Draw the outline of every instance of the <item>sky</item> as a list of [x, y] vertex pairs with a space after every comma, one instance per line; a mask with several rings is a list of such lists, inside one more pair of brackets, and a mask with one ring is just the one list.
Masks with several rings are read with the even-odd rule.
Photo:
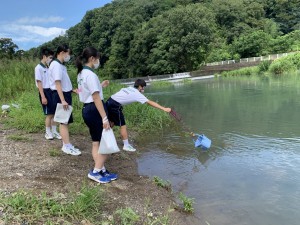
[[87, 11], [104, 6], [106, 4], [112, 2], [112, 0], [47, 0], [49, 1], [41, 0], [6, 0], [1, 3], [0, 12], [0, 38], [11, 38], [12, 40], [19, 48], [18, 50], [27, 50], [33, 47], [36, 47], [55, 38], [56, 37], [63, 34], [71, 27], [79, 23], [82, 19]]

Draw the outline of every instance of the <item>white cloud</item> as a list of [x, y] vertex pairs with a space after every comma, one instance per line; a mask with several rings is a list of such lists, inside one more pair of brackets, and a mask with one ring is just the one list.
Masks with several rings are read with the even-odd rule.
[[27, 46], [30, 45], [30, 47], [36, 46], [44, 43], [50, 41], [56, 37], [60, 36], [65, 34], [67, 29], [55, 27], [50, 27], [34, 26], [30, 25], [10, 24], [0, 24], [1, 36], [2, 37], [4, 37], [11, 38], [13, 42], [17, 44], [21, 50], [22, 48], [23, 50], [23, 46]]
[[45, 18], [39, 17], [31, 17], [33, 18], [28, 17], [24, 17], [17, 20], [16, 23], [21, 24], [39, 24], [44, 23], [42, 24], [49, 23], [55, 23], [60, 22], [64, 20], [64, 18], [57, 16], [52, 16], [48, 17], [43, 17]]
[[22, 32], [23, 35], [26, 34], [36, 35], [46, 37], [54, 37], [65, 34], [66, 29], [54, 27], [51, 27], [47, 28], [39, 26], [23, 25], [13, 25], [9, 27], [7, 27], [7, 31], [13, 32], [17, 33]]
[[[23, 17], [17, 20], [9, 22], [5, 21], [0, 22], [0, 28], [1, 34], [0, 32], [1, 37], [11, 38], [13, 42], [17, 44], [19, 48], [25, 50], [29, 48], [37, 46], [46, 42], [50, 41], [56, 37], [60, 36], [65, 34], [67, 29], [61, 28], [54, 26], [46, 26], [52, 23], [58, 23], [64, 20], [64, 18], [57, 16], [50, 16], [48, 17]], [[42, 26], [36, 25], [38, 24], [45, 24]]]

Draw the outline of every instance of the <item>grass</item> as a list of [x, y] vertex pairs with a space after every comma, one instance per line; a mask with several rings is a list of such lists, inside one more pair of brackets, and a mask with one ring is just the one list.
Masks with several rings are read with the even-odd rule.
[[49, 150], [49, 155], [53, 157], [56, 157], [61, 156], [62, 152], [61, 154], [61, 150], [53, 148]]
[[159, 177], [158, 176], [154, 176], [153, 179], [154, 183], [159, 187], [161, 187], [167, 190], [171, 190], [171, 183], [169, 181], [165, 181]]
[[168, 81], [157, 81], [153, 80], [155, 81], [151, 81], [151, 86], [156, 87], [154, 88], [169, 87], [174, 85], [170, 82]]
[[32, 139], [31, 138], [18, 135], [12, 135], [8, 136], [8, 139], [15, 141], [21, 141], [25, 142], [32, 141]]
[[[20, 105], [20, 108], [11, 107], [6, 122], [8, 127], [12, 127], [29, 132], [41, 132], [44, 128], [44, 122], [45, 118], [38, 97], [38, 91], [35, 86], [34, 77], [34, 68], [38, 62], [25, 60], [27, 61], [12, 60], [5, 63], [0, 63], [0, 73], [1, 75], [0, 88], [1, 103], [10, 104], [16, 104]], [[137, 132], [141, 132], [147, 130], [159, 129], [170, 124], [171, 120], [167, 114], [150, 106], [136, 103], [124, 107], [124, 112], [126, 119], [128, 129]], [[73, 97], [73, 113], [74, 123], [70, 124], [69, 128], [71, 134], [82, 134], [89, 135], [88, 130], [82, 118], [81, 111], [83, 104], [79, 101], [79, 97], [74, 94]], [[111, 82], [110, 85], [103, 90], [105, 99], [108, 99], [111, 95], [115, 93], [125, 86], [117, 83]], [[74, 88], [76, 88], [76, 70], [73, 66], [69, 66], [68, 71]], [[155, 82], [155, 84], [165, 86], [166, 84], [171, 85], [169, 82]], [[14, 90], [12, 95], [10, 90]], [[32, 74], [32, 76], [28, 76], [28, 74]], [[4, 78], [2, 80], [2, 73]]]
[[253, 76], [251, 75], [268, 76], [277, 77], [288, 74], [294, 73], [300, 70], [300, 53], [294, 53], [296, 54], [291, 54], [285, 57], [280, 58], [275, 60], [272, 62], [268, 61], [264, 61], [262, 62], [258, 65], [259, 66], [242, 68], [237, 70], [229, 71], [222, 72], [221, 75], [226, 77], [235, 76]]
[[180, 191], [179, 198], [182, 201], [183, 205], [183, 210], [188, 213], [193, 213], [194, 211], [193, 203], [194, 205], [194, 199], [192, 198], [190, 198], [185, 195], [181, 192]]
[[0, 195], [1, 201], [0, 205], [3, 209], [2, 220], [6, 222], [6, 224], [20, 223], [41, 224], [59, 224], [60, 221], [68, 222], [71, 224], [87, 219], [92, 222], [96, 222], [98, 220], [101, 213], [101, 207], [103, 203], [103, 191], [97, 186], [93, 187], [83, 186], [81, 190], [77, 193], [70, 193], [66, 196], [62, 194], [56, 193], [51, 196], [44, 192], [38, 195], [34, 195], [33, 193], [23, 191], [19, 191], [8, 196]]

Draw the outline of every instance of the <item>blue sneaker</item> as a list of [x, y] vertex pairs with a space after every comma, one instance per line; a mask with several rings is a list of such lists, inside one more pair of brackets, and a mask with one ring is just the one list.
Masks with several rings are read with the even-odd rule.
[[88, 179], [89, 177], [90, 179], [95, 181], [99, 183], [108, 183], [112, 180], [111, 179], [103, 175], [99, 172], [95, 173], [93, 173], [93, 170], [91, 170], [88, 175]]
[[102, 170], [100, 172], [101, 176], [109, 179], [112, 181], [117, 179], [118, 177], [118, 175], [113, 173], [109, 173], [109, 172], [107, 169], [104, 173]]

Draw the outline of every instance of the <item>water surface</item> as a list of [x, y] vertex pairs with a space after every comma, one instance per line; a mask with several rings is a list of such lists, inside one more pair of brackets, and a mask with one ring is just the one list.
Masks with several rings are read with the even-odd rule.
[[212, 140], [212, 146], [210, 150], [205, 152], [194, 148], [191, 138], [184, 136], [182, 131], [175, 129], [170, 129], [156, 136], [146, 137], [139, 146], [142, 153], [138, 161], [139, 174], [158, 177], [170, 181], [175, 192], [182, 192], [187, 196], [195, 199], [195, 213], [202, 221], [206, 221], [211, 225], [280, 225], [284, 224], [298, 225], [300, 220], [300, 160], [300, 94], [298, 80], [279, 81], [281, 80], [265, 81], [250, 78], [244, 79], [229, 79], [214, 79], [198, 81], [183, 85], [178, 84], [172, 87], [156, 89], [149, 87], [148, 97], [164, 105], [174, 107], [183, 117], [185, 130], [204, 134]]

